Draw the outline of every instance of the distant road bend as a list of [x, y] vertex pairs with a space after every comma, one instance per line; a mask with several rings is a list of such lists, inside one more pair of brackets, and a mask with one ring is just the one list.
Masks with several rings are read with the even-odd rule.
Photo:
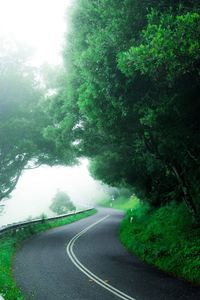
[[109, 300], [113, 299], [136, 300], [196, 300], [200, 299], [200, 288], [192, 286], [180, 280], [173, 278], [149, 265], [144, 264], [125, 250], [118, 240], [118, 229], [120, 221], [123, 217], [123, 213], [117, 210], [100, 208], [98, 213], [92, 216], [74, 223], [57, 228], [35, 236], [24, 243], [22, 248], [18, 252], [14, 261], [14, 275], [18, 285], [24, 294], [26, 299], [43, 300]]

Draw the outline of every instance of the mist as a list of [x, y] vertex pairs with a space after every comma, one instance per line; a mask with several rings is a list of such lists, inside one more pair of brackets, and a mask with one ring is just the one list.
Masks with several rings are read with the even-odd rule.
[[34, 50], [33, 64], [37, 66], [41, 65], [45, 62], [56, 65], [62, 63], [62, 58], [61, 51], [65, 32], [68, 30], [69, 21], [66, 15], [70, 14], [71, 8], [74, 0], [50, 0], [52, 1], [45, 0], [39, 1], [41, 0], [20, 0], [18, 1], [8, 0], [6, 1], [0, 1], [0, 37], [6, 38], [30, 45]]
[[[44, 214], [51, 217], [52, 213], [49, 208], [52, 199], [58, 190], [66, 192], [77, 207], [79, 209], [90, 206], [107, 196], [108, 189], [100, 183], [96, 181], [91, 177], [87, 168], [88, 164], [88, 160], [82, 159], [79, 166], [69, 167], [54, 167], [42, 166], [37, 169], [24, 171], [18, 182], [16, 189], [11, 194], [9, 199], [2, 200], [0, 204], [0, 226], [10, 223], [21, 221], [31, 218], [36, 218]], [[21, 45], [28, 45], [34, 51], [31, 64], [40, 70], [46, 63], [49, 67], [54, 66], [62, 66], [62, 55], [61, 55], [64, 37], [70, 26], [69, 17], [73, 4], [74, 0], [28, 1], [24, 0], [16, 1], [9, 0], [0, 2], [0, 42], [6, 39], [15, 41]]]
[[0, 226], [16, 222], [25, 220], [29, 218], [36, 218], [44, 214], [50, 216], [54, 215], [49, 208], [52, 199], [58, 190], [66, 192], [70, 197], [77, 209], [87, 208], [95, 205], [99, 201], [108, 197], [108, 188], [92, 178], [89, 173], [88, 168], [88, 162], [86, 159], [82, 159], [79, 165], [72, 167], [53, 167], [43, 166], [37, 169], [29, 170], [25, 171], [19, 181], [17, 187], [12, 194], [10, 199], [5, 200], [1, 203], [5, 205], [2, 215], [0, 217]]

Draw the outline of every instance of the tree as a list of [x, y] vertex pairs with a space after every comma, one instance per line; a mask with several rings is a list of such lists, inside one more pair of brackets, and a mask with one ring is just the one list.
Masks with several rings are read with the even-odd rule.
[[50, 209], [54, 212], [59, 215], [67, 213], [68, 211], [72, 211], [76, 209], [76, 208], [73, 203], [70, 199], [70, 198], [65, 192], [59, 191], [55, 194], [55, 195], [52, 200], [52, 205], [51, 203]]
[[198, 186], [199, 175], [199, 132], [200, 128], [199, 117], [200, 112], [199, 97], [199, 69], [200, 55], [199, 2], [187, 0], [180, 1], [128, 0], [119, 1], [113, 0], [105, 0], [95, 1], [79, 0], [72, 17], [72, 29], [67, 38], [67, 44], [64, 50], [64, 56], [68, 74], [64, 81], [63, 88], [54, 102], [56, 108], [52, 114], [57, 120], [55, 133], [57, 143], [63, 145], [63, 137], [66, 133], [68, 137], [67, 143], [77, 156], [88, 156], [91, 160], [91, 173], [97, 178], [111, 185], [127, 185], [133, 187], [139, 197], [155, 206], [159, 206], [173, 200], [184, 201], [192, 214], [197, 220], [199, 215], [198, 211], [200, 190]]
[[199, 189], [197, 187], [197, 183], [199, 176], [199, 145], [197, 133], [200, 128], [200, 124], [198, 115], [200, 110], [199, 101], [199, 74], [200, 70], [199, 65], [200, 57], [199, 53], [200, 45], [199, 39], [200, 35], [200, 28], [199, 23], [200, 17], [199, 12], [189, 12], [182, 8], [174, 15], [171, 10], [161, 14], [157, 11], [152, 10], [148, 17], [148, 25], [141, 35], [140, 44], [131, 47], [128, 51], [120, 53], [118, 57], [119, 67], [126, 76], [131, 77], [133, 81], [135, 76], [138, 72], [144, 76], [148, 76], [154, 85], [154, 100], [149, 97], [149, 101], [140, 105], [140, 122], [143, 129], [143, 137], [148, 151], [165, 166], [167, 172], [176, 178], [178, 188], [184, 201], [195, 218], [199, 219], [198, 204]]
[[27, 52], [18, 45], [11, 41], [1, 40], [0, 63], [0, 199], [8, 197], [15, 187], [24, 169], [39, 166], [41, 163], [50, 162], [50, 151], [55, 145], [44, 139], [43, 130], [48, 124], [48, 118], [43, 111], [41, 103], [45, 101], [44, 92], [40, 86], [40, 84], [37, 80], [37, 74], [35, 69], [29, 64], [30, 56]]

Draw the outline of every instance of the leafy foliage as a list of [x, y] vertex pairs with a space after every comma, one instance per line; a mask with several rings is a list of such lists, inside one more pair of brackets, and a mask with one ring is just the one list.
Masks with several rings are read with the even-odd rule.
[[72, 25], [71, 32], [66, 38], [64, 53], [67, 75], [54, 103], [56, 112], [51, 111], [52, 117], [57, 119], [56, 128], [49, 136], [56, 139], [56, 143], [63, 146], [63, 135], [67, 141], [68, 149], [76, 156], [88, 156], [91, 160], [91, 172], [94, 177], [114, 186], [122, 185], [131, 187], [140, 198], [157, 207], [173, 200], [184, 201], [194, 218], [199, 219], [199, 190], [198, 186], [200, 153], [199, 132], [200, 128], [199, 117], [200, 108], [199, 103], [199, 46], [200, 37], [199, 16], [199, 1], [173, 1], [125, 0], [121, 1], [107, 0], [93, 1], [79, 0], [72, 14]]
[[157, 11], [153, 10], [148, 16], [148, 26], [143, 30], [141, 35], [142, 39], [140, 44], [132, 47], [127, 51], [119, 54], [119, 67], [126, 75], [130, 76], [130, 75], [134, 76], [134, 72], [138, 71], [142, 74], [147, 74], [152, 78], [157, 81], [165, 80], [168, 85], [172, 85], [177, 78], [185, 74], [192, 74], [192, 72], [199, 72], [198, 64], [200, 57], [199, 48], [200, 50], [200, 14], [197, 12], [191, 12], [175, 15], [171, 13], [159, 14]]

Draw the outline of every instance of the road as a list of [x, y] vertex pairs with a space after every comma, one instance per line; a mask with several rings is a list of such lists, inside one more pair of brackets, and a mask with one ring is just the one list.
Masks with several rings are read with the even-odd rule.
[[35, 236], [31, 239], [26, 241], [16, 255], [13, 264], [14, 276], [18, 285], [22, 290], [27, 300], [117, 300], [121, 299], [128, 300], [200, 300], [200, 288], [192, 286], [180, 280], [173, 278], [151, 266], [145, 264], [141, 262], [135, 257], [129, 254], [119, 242], [118, 235], [119, 223], [123, 217], [123, 213], [117, 210], [102, 208], [94, 215], [74, 223], [57, 228]]

